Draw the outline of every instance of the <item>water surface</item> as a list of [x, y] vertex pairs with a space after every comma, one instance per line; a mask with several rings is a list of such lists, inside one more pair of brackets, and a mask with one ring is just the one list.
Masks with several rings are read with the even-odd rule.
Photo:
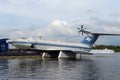
[[108, 56], [91, 56], [88, 58], [83, 58], [82, 60], [70, 59], [35, 59], [16, 59], [18, 58], [12, 59], [0, 59], [0, 80], [119, 80], [120, 78], [120, 54], [114, 54], [116, 55]]

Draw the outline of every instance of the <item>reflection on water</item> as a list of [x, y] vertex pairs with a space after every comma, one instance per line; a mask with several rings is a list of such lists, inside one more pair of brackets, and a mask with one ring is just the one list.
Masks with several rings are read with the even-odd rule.
[[107, 57], [95, 57], [95, 56], [88, 59], [79, 60], [57, 59], [42, 59], [38, 60], [26, 59], [23, 60], [19, 59], [12, 59], [10, 60], [0, 59], [0, 80], [119, 80], [120, 70], [120, 62], [119, 64], [120, 58], [120, 54], [116, 54], [118, 55]]

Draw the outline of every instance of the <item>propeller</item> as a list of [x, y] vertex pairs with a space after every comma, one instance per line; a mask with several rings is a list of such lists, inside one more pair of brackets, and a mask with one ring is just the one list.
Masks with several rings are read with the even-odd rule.
[[81, 31], [82, 35], [83, 35], [86, 28], [82, 27], [85, 25], [81, 25], [80, 29], [78, 26], [77, 30], [78, 28], [78, 33], [80, 33]]

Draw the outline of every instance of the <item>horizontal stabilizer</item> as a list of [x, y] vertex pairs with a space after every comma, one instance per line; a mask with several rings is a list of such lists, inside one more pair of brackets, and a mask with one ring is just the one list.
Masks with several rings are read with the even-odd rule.
[[98, 36], [103, 35], [107, 35], [110, 36], [108, 35], [113, 36], [120, 36], [120, 34], [115, 34], [103, 33], [90, 33], [94, 35], [100, 35]]
[[81, 42], [82, 44], [93, 45], [95, 43], [99, 36], [120, 36], [120, 34], [115, 34], [103, 33], [93, 33], [88, 31], [84, 31], [85, 34], [86, 32], [87, 36], [85, 36], [85, 37]]

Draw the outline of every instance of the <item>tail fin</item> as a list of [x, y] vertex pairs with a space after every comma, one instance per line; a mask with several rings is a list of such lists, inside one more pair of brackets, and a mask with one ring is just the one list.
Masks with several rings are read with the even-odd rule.
[[81, 42], [82, 44], [93, 45], [96, 41], [98, 39], [99, 35], [92, 34], [88, 34], [88, 35], [84, 37], [84, 38]]
[[111, 35], [116, 36], [120, 36], [120, 34], [113, 34], [99, 33], [92, 33], [88, 31], [84, 30], [87, 29], [82, 26], [84, 25], [81, 25], [81, 28], [76, 28], [78, 29], [78, 33], [82, 33], [82, 36], [85, 32], [87, 35], [81, 42], [82, 44], [86, 44], [91, 46], [95, 43], [99, 36], [104, 36], [105, 35], [110, 36]]
[[101, 33], [92, 33], [87, 31], [85, 32], [84, 30], [84, 33], [88, 34], [87, 35], [81, 42], [82, 44], [93, 45], [95, 43], [99, 36], [120, 36], [120, 34], [113, 34]]
[[0, 39], [0, 52], [4, 52], [8, 51], [8, 43], [6, 41], [9, 39]]

